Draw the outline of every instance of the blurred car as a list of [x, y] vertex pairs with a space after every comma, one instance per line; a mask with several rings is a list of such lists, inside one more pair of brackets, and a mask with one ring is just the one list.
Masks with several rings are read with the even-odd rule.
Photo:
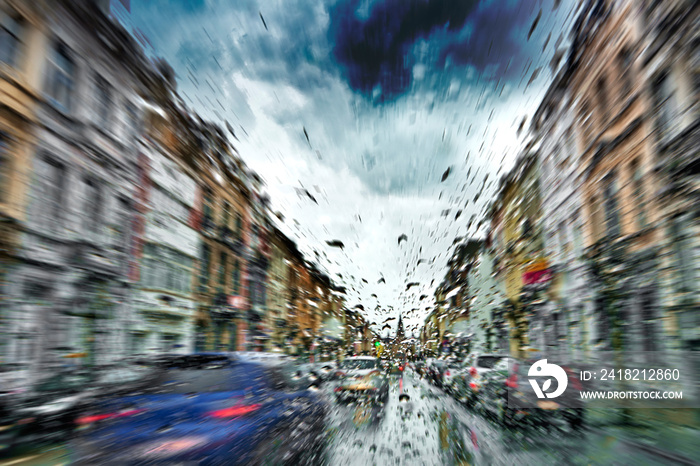
[[496, 419], [506, 427], [513, 427], [526, 424], [540, 426], [548, 426], [565, 423], [575, 430], [579, 429], [584, 425], [585, 410], [579, 394], [583, 388], [576, 372], [570, 368], [561, 366], [567, 372], [568, 382], [567, 389], [555, 400], [541, 399], [537, 397], [529, 380], [535, 380], [541, 388], [549, 377], [530, 377], [527, 372], [534, 361], [527, 362], [510, 358], [504, 358], [495, 365], [492, 370], [484, 374], [479, 404], [485, 413]]
[[311, 461], [312, 456], [319, 454], [324, 444], [325, 414], [326, 408], [318, 393], [310, 390], [303, 380], [295, 377], [296, 369], [289, 358], [258, 353], [199, 353], [201, 354], [163, 356], [144, 362], [154, 368], [154, 377], [149, 388], [135, 390], [96, 404], [76, 420], [81, 432], [71, 445], [75, 464], [158, 464], [189, 463], [200, 464], [294, 464]]
[[425, 362], [420, 360], [415, 362], [411, 364], [413, 369], [418, 375], [423, 376], [424, 374]]
[[115, 396], [123, 392], [137, 388], [139, 383], [146, 383], [145, 377], [149, 370], [129, 363], [122, 362], [88, 369], [74, 368], [64, 368], [37, 383], [31, 390], [15, 401], [14, 408], [9, 413], [10, 425], [3, 431], [5, 443], [10, 448], [26, 445], [31, 445], [58, 440], [62, 441], [71, 436], [75, 428], [75, 421], [79, 413], [98, 401], [102, 397]]
[[341, 363], [336, 373], [339, 380], [334, 390], [337, 401], [362, 398], [369, 399], [373, 401], [385, 401], [388, 396], [388, 380], [385, 372], [382, 371], [382, 367], [379, 359], [367, 356], [361, 356], [347, 358]]
[[88, 390], [93, 379], [92, 373], [85, 370], [77, 370], [63, 369], [39, 382], [10, 408], [11, 425], [6, 430], [7, 441], [11, 447], [63, 439], [72, 432], [80, 403], [88, 396]]
[[404, 370], [406, 365], [405, 361], [395, 359], [395, 360], [390, 361], [389, 365], [390, 371], [389, 369], [390, 374], [398, 375], [402, 374]]
[[447, 363], [443, 360], [437, 359], [433, 359], [430, 363], [426, 365], [426, 375], [429, 381], [436, 386], [441, 387], [443, 386], [443, 375], [447, 367]]
[[442, 374], [442, 387], [449, 393], [454, 392], [455, 382], [458, 376], [460, 371], [464, 366], [464, 361], [457, 359], [451, 359], [446, 361], [446, 366]]
[[310, 385], [314, 384], [319, 385], [335, 378], [335, 374], [337, 367], [337, 363], [334, 361], [326, 361], [328, 362], [310, 363], [300, 364], [298, 367], [298, 375], [307, 379]]
[[464, 403], [469, 407], [474, 406], [478, 398], [481, 386], [482, 378], [485, 374], [492, 370], [495, 365], [501, 360], [510, 356], [502, 354], [472, 354], [468, 356], [459, 372], [453, 381], [453, 386], [452, 391], [456, 399]]

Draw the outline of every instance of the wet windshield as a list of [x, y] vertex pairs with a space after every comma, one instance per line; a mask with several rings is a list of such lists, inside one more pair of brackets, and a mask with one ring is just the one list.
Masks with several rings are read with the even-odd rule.
[[700, 464], [700, 201], [700, 0], [0, 0], [0, 464], [114, 464], [477, 465]]

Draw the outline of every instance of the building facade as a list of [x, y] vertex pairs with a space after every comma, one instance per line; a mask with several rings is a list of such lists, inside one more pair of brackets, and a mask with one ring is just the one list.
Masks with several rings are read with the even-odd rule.
[[583, 224], [581, 194], [583, 173], [571, 99], [567, 86], [569, 77], [568, 69], [564, 68], [555, 77], [532, 120], [530, 131], [538, 144], [538, 160], [542, 190], [542, 232], [545, 242], [545, 256], [549, 259], [552, 281], [543, 310], [543, 321], [533, 344], [542, 354], [581, 358], [587, 347], [592, 307], [586, 272], [586, 263], [583, 256]]
[[700, 184], [699, 180], [700, 120], [700, 8], [692, 2], [675, 1], [653, 2], [645, 0], [637, 3], [636, 12], [642, 23], [639, 79], [646, 84], [646, 92], [650, 95], [652, 140], [654, 166], [659, 178], [658, 192], [652, 193], [658, 201], [660, 218], [663, 225], [663, 241], [659, 255], [660, 297], [665, 332], [670, 336], [669, 346], [674, 349], [697, 350], [700, 346], [700, 233]]
[[191, 352], [194, 348], [193, 333], [196, 304], [193, 287], [199, 249], [199, 236], [193, 225], [193, 210], [197, 192], [197, 185], [189, 169], [182, 164], [160, 135], [167, 134], [167, 123], [163, 110], [147, 105], [143, 105], [146, 129], [139, 155], [139, 216], [137, 221], [138, 243], [138, 275], [134, 277], [136, 291], [128, 327], [128, 354], [139, 354], [151, 352]]
[[580, 136], [582, 181], [581, 188], [584, 221], [584, 239], [593, 295], [593, 322], [591, 333], [593, 347], [598, 350], [624, 349], [633, 353], [663, 350], [665, 343], [662, 331], [666, 325], [660, 304], [659, 259], [663, 237], [658, 199], [654, 195], [659, 187], [650, 135], [653, 127], [651, 103], [640, 75], [641, 25], [632, 2], [596, 0], [587, 3], [574, 27], [572, 48], [567, 65], [570, 75], [568, 86], [576, 116], [576, 132]]
[[544, 249], [544, 241], [542, 236], [539, 173], [536, 153], [527, 149], [518, 159], [514, 167], [501, 181], [499, 193], [490, 210], [490, 232], [494, 261], [494, 276], [504, 290], [506, 298], [499, 306], [496, 312], [498, 321], [506, 322], [509, 333], [510, 354], [516, 357], [522, 357], [527, 350], [540, 350], [531, 346], [532, 340], [536, 340], [543, 327], [546, 316], [544, 306], [544, 294], [551, 282], [551, 273]]
[[131, 240], [130, 221], [135, 213], [133, 202], [137, 180], [137, 144], [141, 124], [136, 103], [151, 69], [135, 42], [93, 2], [58, 2], [43, 5], [41, 23], [27, 16], [15, 16], [20, 27], [28, 27], [27, 43], [16, 44], [32, 57], [25, 70], [38, 73], [33, 77], [36, 121], [32, 132], [34, 139], [23, 167], [27, 188], [25, 205], [26, 221], [22, 224], [17, 258], [7, 292], [12, 311], [8, 360], [28, 363], [37, 369], [51, 365], [70, 363], [88, 365], [107, 362], [123, 353], [126, 338], [124, 320], [130, 306], [129, 256]]

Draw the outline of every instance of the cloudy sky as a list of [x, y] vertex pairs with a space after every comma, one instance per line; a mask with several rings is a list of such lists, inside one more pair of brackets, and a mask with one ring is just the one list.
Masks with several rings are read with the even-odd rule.
[[[556, 50], [565, 51], [568, 30], [578, 3], [574, 0], [277, 0], [132, 0], [129, 22], [149, 40], [150, 53], [166, 58], [177, 73], [179, 91], [188, 105], [209, 121], [230, 122], [239, 140], [232, 141], [247, 164], [264, 178], [274, 209], [285, 215], [281, 229], [298, 242], [300, 249], [348, 291], [347, 307], [361, 304], [377, 330], [387, 334], [395, 330], [397, 319], [385, 321], [402, 313], [407, 329], [419, 329], [433, 304], [433, 291], [443, 278], [455, 237], [483, 237], [485, 224], [480, 224], [485, 206], [491, 201], [499, 177], [512, 166], [527, 131], [517, 132], [524, 117], [532, 116], [552, 76], [551, 62]], [[343, 241], [344, 249], [325, 244], [333, 239]], [[405, 291], [409, 282], [419, 283]], [[397, 242], [403, 233], [408, 240]]]

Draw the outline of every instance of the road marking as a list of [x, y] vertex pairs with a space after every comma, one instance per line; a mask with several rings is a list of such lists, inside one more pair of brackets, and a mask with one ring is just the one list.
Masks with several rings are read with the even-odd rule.
[[18, 459], [7, 462], [0, 463], [0, 466], [9, 466], [21, 463], [22, 462], [29, 461], [33, 459], [37, 458], [42, 455], [32, 455], [34, 456], [30, 456], [22, 458], [18, 458]]

